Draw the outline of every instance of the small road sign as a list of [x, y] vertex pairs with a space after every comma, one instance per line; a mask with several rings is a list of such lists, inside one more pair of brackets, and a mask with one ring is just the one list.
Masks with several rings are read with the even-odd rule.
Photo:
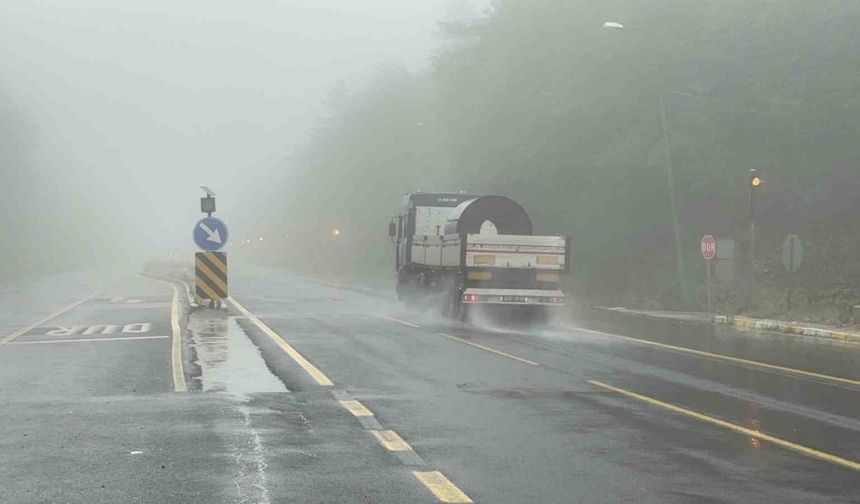
[[715, 257], [717, 253], [717, 242], [715, 238], [711, 235], [705, 235], [701, 241], [701, 252], [704, 258], [709, 261]]
[[213, 217], [206, 217], [197, 222], [194, 228], [193, 234], [193, 238], [198, 247], [207, 251], [215, 251], [219, 250], [227, 243], [228, 237], [228, 232], [226, 224], [220, 219]]
[[796, 235], [789, 235], [784, 242], [782, 248], [782, 262], [784, 266], [789, 273], [795, 273], [799, 268], [803, 259], [803, 245], [801, 239]]
[[196, 293], [200, 298], [205, 299], [216, 300], [225, 299], [228, 295], [227, 257], [225, 252], [197, 252], [195, 256]]

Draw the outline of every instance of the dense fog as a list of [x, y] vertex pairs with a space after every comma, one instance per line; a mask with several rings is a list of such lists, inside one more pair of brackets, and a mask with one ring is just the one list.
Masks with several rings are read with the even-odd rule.
[[[219, 215], [231, 224], [233, 261], [307, 270], [319, 275], [390, 278], [394, 266], [385, 228], [406, 192], [449, 190], [510, 196], [528, 208], [539, 232], [573, 236], [573, 266], [564, 286], [581, 302], [656, 307], [702, 307], [705, 272], [698, 241], [707, 233], [738, 244], [732, 276], [717, 287], [715, 303], [724, 310], [772, 315], [787, 281], [778, 250], [788, 234], [800, 234], [806, 245], [806, 264], [793, 280], [803, 288], [800, 306], [839, 318], [858, 295], [858, 129], [857, 53], [860, 36], [860, 5], [846, 0], [772, 2], [651, 0], [572, 1], [564, 0], [297, 2], [239, 4], [219, 2], [10, 1], [0, 9], [0, 87], [4, 276], [81, 267], [100, 261], [191, 255], [190, 227], [198, 215], [199, 184], [209, 185], [218, 195]], [[756, 218], [760, 253], [750, 253], [749, 169], [763, 175]]]
[[326, 113], [332, 90], [365, 87], [379, 65], [395, 64], [416, 72], [425, 71], [440, 39], [437, 21], [480, 11], [467, 2], [374, 0], [358, 3], [345, 0], [237, 3], [201, 1], [116, 2], [109, 0], [6, 0], [0, 6], [0, 226], [0, 278], [44, 273], [117, 261], [131, 265], [170, 252], [191, 253], [191, 229], [199, 213], [200, 184], [210, 186], [218, 196], [219, 214], [240, 234], [244, 224], [258, 220], [268, 198], [297, 184], [289, 178], [295, 149], [308, 141], [310, 128]]

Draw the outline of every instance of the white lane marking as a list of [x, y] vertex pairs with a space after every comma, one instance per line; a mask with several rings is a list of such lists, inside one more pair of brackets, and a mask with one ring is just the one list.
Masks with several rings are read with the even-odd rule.
[[84, 338], [72, 339], [50, 340], [22, 341], [10, 342], [9, 345], [21, 345], [42, 344], [65, 343], [91, 342], [114, 341], [141, 340], [167, 339], [171, 336], [160, 335], [158, 336], [146, 336], [128, 337], [106, 338]]
[[145, 301], [141, 299], [126, 298], [124, 297], [115, 297], [111, 299], [110, 298], [109, 303], [114, 304], [135, 304], [142, 303]]
[[[113, 334], [121, 327], [118, 325], [111, 325], [99, 324], [90, 326], [71, 326], [67, 327], [61, 326], [57, 328], [46, 332], [44, 336], [72, 336], [77, 334], [82, 331], [82, 335], [101, 334]], [[151, 330], [151, 323], [133, 323], [122, 326], [121, 333], [145, 333]]]
[[60, 326], [56, 329], [54, 329], [45, 333], [45, 336], [71, 336], [85, 329], [88, 326], [71, 326], [67, 327], [63, 326]]
[[169, 302], [153, 302], [151, 303], [129, 304], [108, 304], [106, 308], [113, 310], [127, 310], [152, 309], [158, 309], [167, 307], [171, 306]]
[[109, 325], [97, 325], [91, 326], [85, 330], [82, 334], [84, 335], [101, 334], [113, 334], [119, 329], [118, 325], [107, 324]]
[[35, 328], [55, 318], [60, 315], [73, 309], [98, 295], [102, 291], [96, 291], [88, 296], [62, 308], [41, 319], [38, 321], [22, 328], [8, 335], [1, 340], [0, 341], [0, 346], [4, 345]]
[[380, 314], [378, 314], [378, 316], [384, 319], [398, 323], [409, 327], [416, 328], [421, 328], [421, 326], [419, 325], [414, 324], [410, 322], [401, 320], [395, 318]]
[[262, 332], [268, 336], [315, 380], [319, 385], [326, 386], [333, 386], [333, 382], [328, 377], [312, 364], [300, 353], [273, 330], [239, 303], [231, 296], [226, 299], [251, 322], [259, 328]]

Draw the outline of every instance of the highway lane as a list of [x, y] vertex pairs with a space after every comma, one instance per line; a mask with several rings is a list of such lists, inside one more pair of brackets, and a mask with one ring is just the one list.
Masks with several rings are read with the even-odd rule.
[[[850, 366], [859, 353], [857, 347], [822, 348], [813, 344], [758, 338], [696, 326], [643, 327], [636, 324], [594, 325], [619, 337], [569, 327], [535, 330], [487, 330], [405, 312], [396, 303], [348, 288], [337, 288], [273, 270], [235, 276], [232, 286], [235, 298], [332, 381], [332, 388], [365, 405], [384, 428], [396, 432], [429, 467], [440, 471], [475, 502], [855, 502], [860, 479], [855, 463], [860, 460], [860, 424], [858, 370]], [[272, 369], [294, 369], [297, 365], [260, 330], [248, 329]], [[305, 378], [290, 377], [306, 387], [321, 387], [306, 374]], [[626, 338], [659, 342], [660, 347]]]
[[[269, 372], [257, 349], [227, 311], [200, 310], [189, 315], [178, 297], [180, 339], [174, 339], [172, 313], [174, 289], [155, 280], [126, 274], [93, 295], [85, 291], [77, 301], [50, 312], [40, 311], [31, 324], [19, 324], [0, 336], [0, 503], [101, 503], [134, 502], [143, 503], [400, 502], [436, 502], [396, 460], [378, 448], [352, 416], [324, 389], [286, 386]], [[179, 380], [175, 374], [174, 341], [182, 342]], [[303, 371], [293, 366], [285, 375], [297, 375]]]
[[[581, 321], [537, 329], [464, 325], [430, 315], [406, 312], [386, 294], [363, 288], [343, 288], [276, 270], [239, 270], [230, 281], [234, 298], [229, 311], [199, 310], [188, 313], [180, 294], [173, 324], [174, 289], [150, 278], [128, 276], [52, 310], [33, 314], [32, 323], [6, 328], [0, 347], [0, 502], [383, 502], [387, 503], [480, 502], [855, 502], [860, 480], [860, 433], [858, 345], [821, 344], [700, 326], [617, 320]], [[178, 363], [174, 341], [181, 343]]]

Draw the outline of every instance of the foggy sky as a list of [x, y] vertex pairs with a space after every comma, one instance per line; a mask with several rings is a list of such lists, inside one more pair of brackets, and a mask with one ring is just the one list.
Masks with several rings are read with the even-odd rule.
[[[0, 6], [0, 88], [25, 118], [34, 138], [22, 175], [49, 194], [63, 194], [63, 198], [32, 205], [56, 205], [54, 215], [62, 215], [66, 205], [80, 205], [97, 215], [110, 230], [105, 239], [119, 241], [131, 248], [158, 251], [191, 247], [191, 226], [198, 217], [199, 184], [209, 185], [218, 193], [219, 215], [237, 229], [256, 218], [254, 202], [279, 189], [267, 186], [274, 170], [289, 170], [291, 152], [306, 139], [308, 130], [325, 112], [326, 96], [340, 83], [350, 89], [362, 87], [380, 64], [399, 62], [412, 72], [425, 69], [432, 50], [440, 43], [436, 22], [451, 15], [463, 16], [465, 2], [442, 0], [323, 0], [228, 2], [224, 1], [4, 0]], [[5, 173], [23, 167], [3, 166]]]

